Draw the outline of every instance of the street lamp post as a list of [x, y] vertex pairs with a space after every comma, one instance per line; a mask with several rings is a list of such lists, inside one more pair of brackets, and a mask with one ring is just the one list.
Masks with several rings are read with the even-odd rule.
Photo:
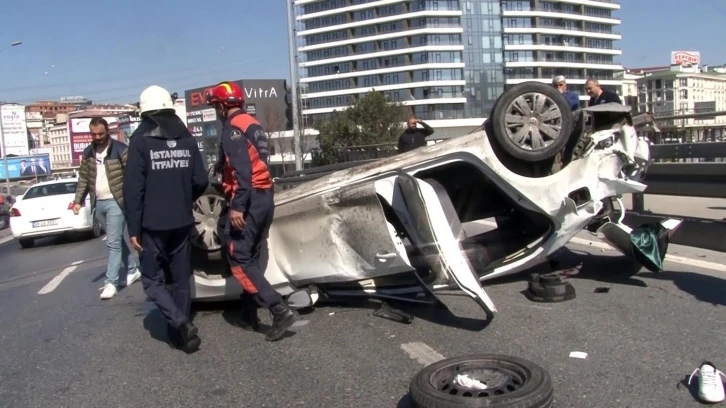
[[[2, 111], [2, 107], [6, 104], [0, 104], [0, 145], [1, 151], [3, 158], [3, 163], [5, 171], [5, 177], [6, 193], [10, 196], [10, 188], [9, 171], [7, 159], [7, 155], [5, 143], [5, 136], [3, 126]], [[1, 52], [10, 47], [18, 46], [22, 44], [22, 41], [15, 41], [0, 49], [0, 53]]]

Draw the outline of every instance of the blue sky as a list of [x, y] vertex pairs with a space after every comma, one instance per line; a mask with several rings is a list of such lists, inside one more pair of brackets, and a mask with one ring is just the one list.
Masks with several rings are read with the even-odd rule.
[[[101, 102], [121, 102], [136, 101], [142, 89], [151, 84], [157, 84], [182, 94], [184, 90], [220, 81], [244, 78], [289, 78], [285, 2], [280, 0], [253, 1], [249, 0], [176, 1], [165, 0], [113, 2], [82, 0], [9, 1], [0, 12], [0, 45], [22, 39], [23, 45], [0, 52], [0, 100], [22, 102], [79, 95]], [[704, 64], [726, 64], [726, 29], [723, 21], [726, 17], [726, 0], [620, 0], [622, 25], [616, 29], [623, 34], [621, 62], [628, 67], [667, 65], [672, 50], [700, 51]]]

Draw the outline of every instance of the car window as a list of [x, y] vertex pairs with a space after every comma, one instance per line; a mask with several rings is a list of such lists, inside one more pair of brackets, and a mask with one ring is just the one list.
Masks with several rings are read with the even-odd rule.
[[23, 197], [23, 201], [24, 200], [40, 197], [68, 194], [73, 194], [76, 190], [77, 182], [69, 182], [65, 183], [58, 183], [40, 186], [35, 186], [27, 190], [27, 191]]

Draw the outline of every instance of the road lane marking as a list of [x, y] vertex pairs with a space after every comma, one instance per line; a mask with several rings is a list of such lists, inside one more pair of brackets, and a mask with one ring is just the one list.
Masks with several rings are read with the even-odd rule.
[[76, 261], [70, 264], [76, 266], [84, 262], [83, 260], [78, 260], [80, 261]]
[[416, 360], [422, 365], [427, 366], [445, 359], [443, 356], [424, 343], [420, 342], [402, 343], [400, 347], [408, 354], [410, 358]]
[[42, 288], [38, 292], [39, 295], [43, 295], [51, 292], [55, 290], [66, 277], [78, 267], [75, 265], [71, 265], [64, 269], [56, 276]]
[[[667, 254], [665, 257], [665, 261], [686, 265], [722, 272], [726, 272], [726, 265], [719, 264], [717, 263]], [[606, 243], [589, 240], [577, 237], [573, 237], [569, 242], [580, 245], [618, 252], [618, 251]], [[497, 227], [496, 223], [485, 220], [474, 221], [487, 226]]]
[[14, 239], [12, 235], [4, 238], [2, 238], [0, 240], [0, 244], [4, 244], [4, 243], [12, 241]]

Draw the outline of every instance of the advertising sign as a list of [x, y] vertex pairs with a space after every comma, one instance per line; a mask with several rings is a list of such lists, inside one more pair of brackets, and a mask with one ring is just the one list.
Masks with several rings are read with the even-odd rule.
[[11, 180], [16, 180], [26, 178], [43, 177], [51, 174], [50, 154], [39, 154], [37, 155], [26, 155], [15, 157], [11, 157], [7, 158], [8, 166], [7, 170], [2, 162], [0, 162], [0, 179], [4, 180], [7, 171]]
[[[25, 106], [20, 105], [7, 104], [0, 106], [0, 115], [2, 123], [2, 134], [4, 138], [5, 146], [7, 154], [21, 156], [28, 155], [29, 146], [28, 145], [28, 134], [26, 121]], [[0, 152], [0, 155], [4, 155], [6, 152]]]
[[[73, 118], [68, 120], [70, 141], [72, 165], [75, 166], [79, 165], [84, 150], [92, 141], [92, 136], [90, 132], [90, 126], [91, 118]], [[115, 117], [105, 117], [106, 121], [110, 124], [119, 120]], [[116, 135], [115, 139], [118, 139], [118, 135]]]
[[129, 143], [129, 140], [134, 131], [138, 128], [141, 120], [139, 117], [126, 115], [128, 116], [120, 116], [119, 120], [120, 140], [127, 144]]
[[671, 51], [671, 65], [700, 65], [700, 52], [688, 51]]
[[[261, 121], [262, 126], [269, 131], [278, 131], [287, 129], [273, 129], [281, 123], [284, 128], [287, 106], [287, 86], [285, 80], [238, 80], [233, 82], [240, 86], [244, 95], [247, 112]], [[185, 91], [186, 113], [186, 120], [189, 131], [197, 138], [199, 147], [208, 163], [216, 161], [218, 138], [221, 131], [221, 123], [218, 119], [215, 109], [206, 104], [206, 94], [212, 90], [216, 84]], [[275, 118], [274, 122], [267, 118]]]

